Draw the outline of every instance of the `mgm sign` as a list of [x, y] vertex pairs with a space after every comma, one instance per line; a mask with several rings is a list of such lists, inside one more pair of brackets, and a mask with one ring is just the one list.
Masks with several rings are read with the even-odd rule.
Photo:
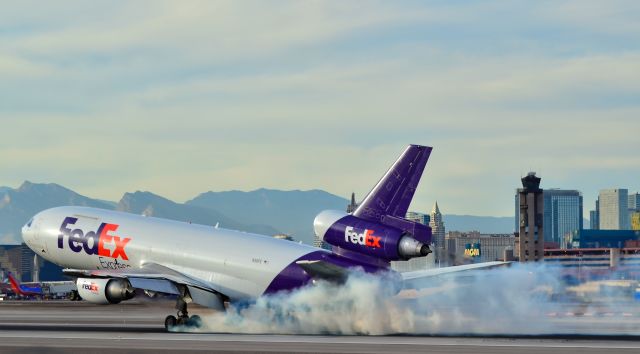
[[473, 257], [471, 258], [479, 257], [481, 254], [481, 250], [480, 243], [470, 243], [465, 245], [464, 256], [467, 257]]

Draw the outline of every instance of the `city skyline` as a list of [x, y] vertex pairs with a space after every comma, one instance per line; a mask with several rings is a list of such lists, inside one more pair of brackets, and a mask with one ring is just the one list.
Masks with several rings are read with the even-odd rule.
[[[235, 189], [223, 191], [212, 191], [215, 192], [233, 192], [237, 191], [244, 192], [254, 192], [262, 189], [280, 191], [304, 191], [319, 190], [327, 192], [343, 198], [347, 199], [347, 196], [338, 195], [318, 188], [313, 188], [308, 190], [298, 189], [290, 189], [290, 190], [274, 188], [259, 187], [253, 190], [241, 190]], [[407, 219], [415, 219], [419, 215], [428, 219], [431, 216], [429, 211], [411, 207]], [[640, 193], [637, 192], [631, 193], [631, 189], [626, 188], [629, 192], [628, 197], [629, 209], [632, 209], [631, 205], [633, 196], [633, 202], [640, 206]], [[592, 219], [590, 213], [596, 210], [588, 204], [586, 205], [582, 202], [583, 206], [583, 219], [589, 221]], [[90, 195], [82, 194], [83, 196], [115, 203], [125, 194], [133, 192], [134, 191], [123, 191], [120, 195], [110, 199], [103, 199]], [[553, 192], [556, 191], [571, 191], [579, 193], [582, 199], [582, 191], [576, 190], [566, 190], [558, 188], [541, 188], [545, 191]], [[492, 215], [470, 214], [457, 214], [454, 212], [450, 212], [449, 215], [468, 215], [498, 217], [510, 217], [514, 215]], [[364, 198], [366, 194], [361, 197], [356, 197], [355, 192], [351, 192], [350, 197], [353, 204], [357, 206], [357, 202]], [[176, 202], [185, 202], [201, 194], [210, 191], [201, 191], [183, 201], [179, 200], [173, 200]], [[4, 186], [0, 185], [0, 192], [5, 191], [5, 188], [14, 189], [19, 189], [22, 183], [19, 186]], [[166, 198], [166, 196], [151, 190], [138, 190], [137, 192], [149, 192]], [[596, 193], [596, 198], [589, 204], [597, 205], [598, 199], [598, 194], [602, 189]], [[47, 184], [53, 183], [65, 188], [69, 187], [53, 182], [41, 182]], [[518, 202], [516, 193], [516, 210], [518, 209], [517, 204]], [[35, 183], [31, 181], [25, 181], [23, 183]], [[347, 208], [348, 213], [353, 211]], [[351, 204], [347, 207], [353, 207]]]
[[126, 192], [146, 190], [183, 202], [207, 190], [321, 189], [340, 196], [364, 196], [408, 143], [424, 144], [435, 147], [411, 209], [426, 212], [437, 199], [450, 214], [511, 216], [513, 193], [522, 177], [534, 169], [542, 179], [542, 188], [579, 189], [590, 208], [600, 189], [621, 187], [637, 192], [640, 158], [636, 155], [640, 88], [640, 28], [637, 24], [638, 2], [627, 1], [454, 2], [351, 3], [337, 2], [219, 2], [123, 2], [116, 6], [110, 2], [37, 4], [27, 2], [5, 5], [0, 16], [0, 92], [4, 98], [0, 114], [0, 164], [0, 186], [18, 187], [24, 180], [57, 183], [94, 198], [114, 200]]
[[[591, 223], [594, 214], [595, 208], [589, 205], [597, 205], [599, 193], [604, 189], [599, 190], [596, 194], [595, 200], [585, 203], [582, 196], [583, 192], [578, 190], [566, 190], [558, 188], [542, 188], [545, 192], [568, 192], [566, 191], [577, 192], [580, 196], [580, 208], [582, 211], [582, 219], [580, 223], [587, 221], [588, 223], [583, 225], [584, 229], [588, 225], [589, 230], [593, 228]], [[245, 191], [236, 189], [225, 191], [212, 191], [215, 192], [233, 192], [237, 191], [244, 192], [254, 192], [262, 189], [280, 191], [304, 191], [319, 190], [324, 191], [324, 190], [317, 188], [307, 190], [299, 189], [294, 189], [288, 190], [284, 189], [260, 187], [254, 190], [249, 190]], [[408, 215], [408, 219], [416, 218], [418, 214], [429, 219], [431, 212], [411, 207]], [[632, 190], [627, 188], [623, 188], [629, 190], [628, 194], [629, 212], [632, 208], [631, 205], [633, 196], [633, 202], [640, 204], [640, 193], [636, 192], [631, 192]], [[465, 216], [463, 215], [474, 216], [503, 217], [514, 217], [512, 210], [511, 215], [483, 215], [479, 213], [466, 213], [458, 214], [453, 211], [446, 214], [453, 215]], [[123, 195], [124, 195], [135, 191], [125, 191], [115, 198], [111, 199], [96, 198], [96, 196], [81, 194], [86, 197], [107, 201], [113, 203], [117, 203]], [[361, 197], [356, 197], [355, 192], [351, 192], [350, 195], [351, 200], [357, 202], [364, 198], [366, 194]], [[186, 202], [193, 198], [203, 193], [210, 192], [208, 191], [201, 191], [195, 195], [184, 200], [173, 200], [181, 203]], [[4, 188], [17, 189], [21, 186], [4, 186], [0, 185], [0, 193], [6, 189]], [[164, 195], [148, 190], [138, 190], [137, 192], [150, 192], [158, 196], [167, 197]], [[518, 212], [518, 204], [517, 193], [515, 196], [515, 204], [516, 215]], [[346, 198], [348, 196], [344, 196], [325, 191], [339, 197]], [[517, 216], [516, 216], [514, 230], [517, 230]], [[30, 181], [25, 181], [22, 183], [34, 183]], [[67, 186], [59, 185], [65, 188], [69, 188]], [[46, 184], [54, 182], [42, 182]], [[350, 212], [349, 207], [346, 211]], [[474, 230], [465, 230], [469, 232]], [[635, 199], [637, 195], [639, 199]], [[435, 201], [431, 203], [438, 203]]]

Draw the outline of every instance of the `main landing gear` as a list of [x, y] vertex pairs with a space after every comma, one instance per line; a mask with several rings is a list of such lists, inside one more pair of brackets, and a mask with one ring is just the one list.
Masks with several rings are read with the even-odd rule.
[[199, 315], [188, 316], [187, 303], [193, 301], [187, 292], [185, 287], [181, 291], [182, 294], [178, 297], [176, 302], [177, 316], [170, 315], [165, 318], [165, 323], [164, 323], [166, 331], [170, 331], [176, 326], [192, 326], [196, 327], [201, 325], [203, 323]]

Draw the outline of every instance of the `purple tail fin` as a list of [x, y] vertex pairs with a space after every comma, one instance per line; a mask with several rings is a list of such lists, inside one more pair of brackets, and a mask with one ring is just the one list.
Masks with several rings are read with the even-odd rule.
[[419, 182], [428, 159], [432, 150], [431, 147], [416, 145], [409, 145], [393, 165], [376, 185], [369, 193], [353, 213], [354, 216], [365, 219], [379, 221], [380, 223], [385, 216], [391, 216], [404, 218]]

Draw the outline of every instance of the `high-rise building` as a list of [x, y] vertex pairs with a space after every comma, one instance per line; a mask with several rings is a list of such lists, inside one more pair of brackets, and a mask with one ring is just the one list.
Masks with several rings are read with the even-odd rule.
[[520, 262], [539, 261], [543, 260], [544, 254], [544, 203], [543, 190], [539, 188], [541, 178], [535, 176], [535, 172], [531, 172], [521, 179], [523, 188], [518, 189], [519, 211], [518, 222], [519, 230], [516, 242], [516, 254], [519, 258]]
[[[544, 229], [544, 241], [561, 244], [563, 238], [572, 232], [583, 228], [583, 198], [580, 192], [576, 190], [550, 189], [543, 189], [542, 193], [544, 201], [543, 221]], [[515, 212], [516, 232], [520, 231], [519, 230], [520, 203], [519, 198], [520, 193], [518, 189], [515, 196]], [[597, 219], [593, 210], [590, 213], [591, 220]]]
[[351, 201], [350, 203], [347, 207], [347, 213], [353, 213], [356, 209], [358, 206], [358, 205], [355, 201], [355, 193], [352, 193], [351, 197]]
[[436, 201], [430, 216], [430, 220], [429, 225], [432, 230], [432, 241], [435, 247], [434, 252], [436, 261], [442, 261], [445, 253], [445, 227], [439, 207], [437, 201]]
[[598, 214], [596, 210], [591, 210], [589, 213], [590, 218], [589, 223], [590, 223], [589, 228], [592, 229], [599, 229], [599, 225]]
[[519, 223], [520, 207], [519, 192], [516, 190], [515, 196], [514, 211], [515, 218], [514, 219], [515, 224], [514, 229], [514, 233], [517, 233], [519, 230]]
[[629, 219], [630, 229], [635, 230], [640, 230], [640, 193], [636, 193], [628, 194], [628, 205]]
[[31, 281], [33, 278], [33, 270], [34, 262], [33, 262], [35, 253], [28, 247], [24, 244], [19, 245], [6, 245], [0, 246], [0, 269], [10, 272], [20, 281]]
[[583, 228], [583, 198], [580, 192], [576, 190], [546, 189], [543, 191], [544, 205], [544, 218], [543, 222], [544, 228], [544, 241], [551, 242], [559, 244], [563, 244], [563, 238], [572, 232]]
[[630, 228], [628, 207], [629, 203], [628, 193], [627, 189], [604, 189], [606, 190], [600, 190], [598, 201], [599, 199], [599, 229], [604, 230], [625, 230]]
[[633, 210], [640, 211], [640, 193], [635, 192], [637, 193], [628, 194], [628, 208]]
[[590, 229], [596, 230], [599, 229], [599, 200], [595, 200], [595, 210], [590, 211]]
[[410, 211], [406, 213], [405, 219], [423, 224], [425, 225], [429, 225], [430, 221], [430, 215], [416, 212], [415, 212]]

